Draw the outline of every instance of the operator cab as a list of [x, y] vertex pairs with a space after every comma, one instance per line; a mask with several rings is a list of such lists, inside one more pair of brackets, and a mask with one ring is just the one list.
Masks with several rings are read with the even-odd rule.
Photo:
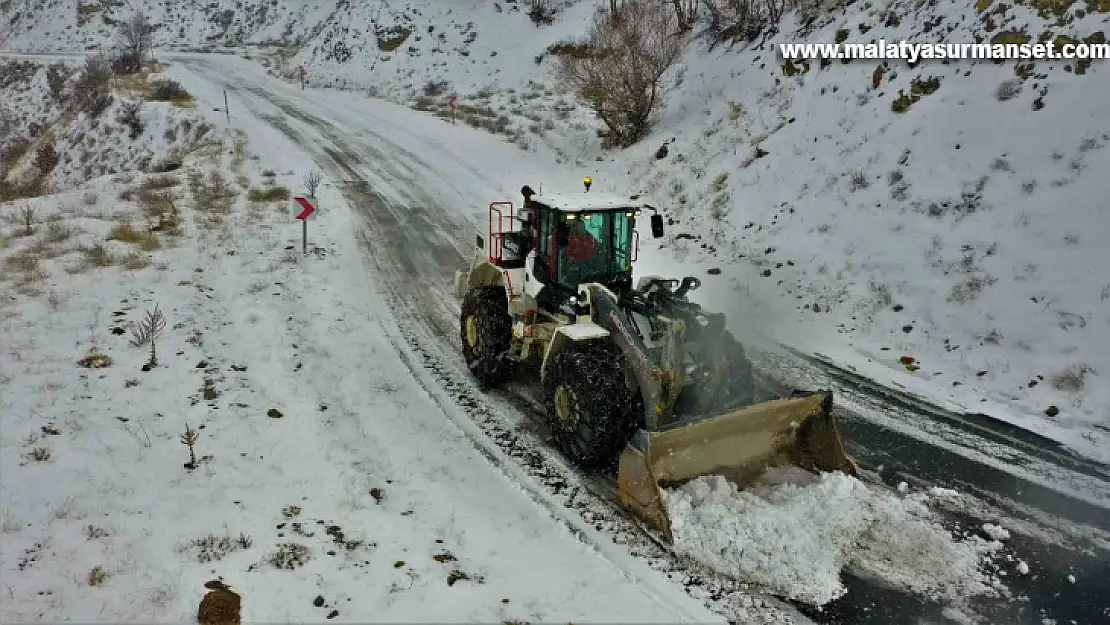
[[663, 235], [662, 217], [650, 206], [638, 199], [585, 193], [580, 195], [536, 195], [526, 198], [526, 210], [530, 211], [530, 230], [533, 236], [532, 247], [534, 258], [531, 276], [551, 289], [569, 297], [574, 295], [581, 284], [600, 283], [618, 295], [632, 288], [632, 265], [637, 256], [639, 237], [635, 229], [636, 219], [645, 209], [652, 211], [652, 231], [655, 238]]

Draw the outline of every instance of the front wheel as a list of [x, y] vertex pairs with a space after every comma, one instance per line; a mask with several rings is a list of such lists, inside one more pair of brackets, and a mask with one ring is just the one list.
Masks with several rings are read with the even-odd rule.
[[622, 370], [619, 350], [608, 344], [571, 345], [564, 348], [552, 358], [544, 384], [546, 412], [549, 426], [560, 448], [578, 465], [585, 468], [597, 468], [608, 464], [617, 458], [627, 441], [634, 404]]

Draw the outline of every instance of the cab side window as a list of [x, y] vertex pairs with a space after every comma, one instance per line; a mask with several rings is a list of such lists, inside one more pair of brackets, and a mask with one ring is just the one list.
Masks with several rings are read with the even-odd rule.
[[553, 211], [545, 206], [533, 204], [533, 218], [538, 229], [538, 241], [535, 265], [537, 278], [546, 282], [550, 274], [550, 265], [553, 225]]

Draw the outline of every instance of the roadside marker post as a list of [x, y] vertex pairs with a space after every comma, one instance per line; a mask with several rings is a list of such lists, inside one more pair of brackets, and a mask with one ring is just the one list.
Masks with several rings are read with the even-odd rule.
[[452, 93], [449, 97], [448, 102], [452, 112], [452, 123], [455, 124], [456, 114], [456, 94]]
[[317, 214], [317, 205], [315, 197], [305, 196], [295, 196], [293, 199], [293, 210], [294, 218], [302, 222], [302, 250], [303, 254], [307, 255], [307, 224], [310, 219], [315, 219]]

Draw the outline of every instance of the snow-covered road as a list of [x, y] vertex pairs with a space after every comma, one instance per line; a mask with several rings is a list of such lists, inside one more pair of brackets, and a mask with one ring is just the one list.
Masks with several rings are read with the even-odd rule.
[[[635, 577], [650, 598], [670, 597], [677, 589], [629, 552], [648, 552], [657, 565], [661, 558], [599, 498], [587, 493], [589, 484], [564, 466], [558, 457], [533, 445], [528, 416], [500, 397], [477, 394], [455, 355], [457, 306], [449, 294], [450, 281], [489, 199], [516, 199], [519, 183], [577, 184], [577, 177], [544, 157], [519, 154], [493, 137], [440, 123], [430, 126], [427, 116], [404, 108], [339, 93], [300, 90], [267, 77], [255, 64], [235, 58], [182, 55], [178, 71], [203, 106], [222, 107], [225, 88], [230, 101], [232, 126], [245, 132], [253, 143], [271, 145], [279, 160], [283, 151], [304, 155], [322, 169], [333, 190], [334, 209], [326, 204], [313, 226], [348, 242], [359, 241], [369, 260], [367, 277], [359, 277], [358, 266], [336, 271], [333, 307], [344, 319], [384, 302], [382, 330], [419, 384], [470, 442], [581, 541], [592, 546], [623, 574]], [[961, 520], [996, 520], [1003, 512], [1069, 536], [1103, 536], [1110, 531], [1106, 505], [1110, 498], [1104, 469], [1050, 453], [1037, 457], [1001, 438], [956, 428], [963, 437], [955, 445], [932, 414], [907, 412], [905, 405], [884, 413], [869, 406], [873, 414], [848, 413], [848, 429], [854, 452], [884, 479], [968, 487], [980, 497], [975, 515], [971, 504], [957, 505]], [[1081, 566], [1070, 554], [1031, 541], [1028, 548], [1041, 550], [1042, 566], [1056, 573]], [[866, 604], [884, 598], [858, 583], [840, 608], [846, 613], [867, 611]], [[634, 548], [614, 545], [593, 529], [602, 526]], [[753, 603], [743, 593], [732, 592], [733, 603], [747, 609]], [[341, 347], [351, 351], [360, 337], [347, 334]], [[443, 430], [444, 424], [433, 419], [419, 427]], [[290, 157], [290, 169], [308, 167], [299, 158]], [[335, 355], [337, 366], [355, 366], [351, 361]], [[669, 618], [697, 618], [696, 610]], [[351, 431], [351, 441], [367, 434]], [[354, 210], [347, 214], [340, 197]], [[324, 380], [337, 372], [320, 372]]]
[[[345, 96], [318, 102], [319, 93], [301, 94], [263, 76], [252, 64], [223, 58], [187, 60], [169, 70], [182, 78], [201, 106], [220, 107], [227, 88], [233, 127], [265, 151], [267, 165], [295, 177], [314, 169], [324, 172], [319, 219], [309, 225], [310, 246], [321, 246], [331, 265], [302, 296], [313, 300], [299, 309], [295, 298], [288, 313], [289, 341], [327, 357], [304, 363], [305, 379], [318, 381], [302, 402], [307, 410], [317, 402], [329, 405], [325, 416], [346, 415], [336, 439], [355, 456], [339, 463], [353, 467], [348, 482], [370, 466], [427, 467], [404, 481], [430, 476], [429, 492], [405, 504], [419, 516], [421, 508], [468, 537], [484, 527], [489, 557], [513, 558], [520, 566], [536, 570], [539, 577], [515, 576], [536, 595], [527, 601], [544, 620], [641, 621], [719, 621], [721, 611], [748, 622], [807, 622], [796, 610], [766, 595], [744, 592], [738, 583], [717, 588], [718, 614], [703, 608], [703, 590], [687, 589], [659, 573], [668, 569], [657, 547], [640, 536], [637, 557], [598, 528], [615, 529], [625, 543], [634, 543], [635, 527], [586, 490], [557, 458], [544, 458], [513, 431], [522, 421], [503, 421], [500, 416], [517, 413], [502, 402], [477, 394], [452, 354], [458, 307], [445, 288], [460, 259], [460, 232], [472, 233], [468, 212], [450, 210], [463, 197], [507, 195], [508, 190], [482, 186], [481, 159], [440, 152], [442, 161], [412, 155], [395, 143], [385, 143], [377, 132], [406, 133], [396, 119], [380, 120]], [[533, 548], [561, 550], [562, 558], [523, 554], [514, 547], [512, 525], [526, 522]], [[363, 407], [382, 402], [385, 394], [404, 404], [395, 421], [386, 414], [367, 415]], [[450, 460], [454, 449], [481, 465], [482, 478]], [[476, 521], [456, 509], [455, 496], [464, 509], [490, 515], [489, 522]], [[586, 511], [568, 509], [563, 498], [569, 495]], [[421, 619], [449, 618], [434, 610], [421, 614]], [[386, 381], [372, 371], [384, 367], [392, 373]], [[562, 591], [575, 592], [575, 600], [557, 598]], [[470, 179], [478, 188], [452, 187]], [[576, 566], [567, 558], [587, 558]], [[415, 457], [387, 459], [396, 453]]]

